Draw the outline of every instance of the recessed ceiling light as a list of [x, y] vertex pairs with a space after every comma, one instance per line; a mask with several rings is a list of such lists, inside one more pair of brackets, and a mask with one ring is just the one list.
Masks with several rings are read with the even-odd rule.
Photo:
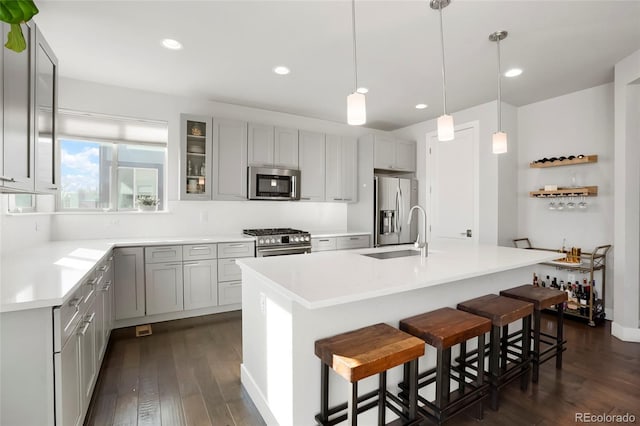
[[425, 109], [429, 106], [427, 104], [421, 103], [415, 106], [416, 109]]
[[369, 89], [365, 87], [360, 87], [355, 90], [359, 93], [364, 94], [368, 93]]
[[173, 50], [179, 50], [183, 48], [183, 46], [179, 41], [172, 39], [170, 39], [166, 38], [168, 39], [163, 39], [161, 43], [165, 48]]
[[518, 68], [513, 68], [508, 70], [504, 73], [505, 77], [514, 77], [518, 76], [522, 74], [523, 70]]
[[286, 75], [290, 73], [290, 69], [288, 67], [284, 66], [277, 66], [273, 68], [273, 72], [279, 75]]

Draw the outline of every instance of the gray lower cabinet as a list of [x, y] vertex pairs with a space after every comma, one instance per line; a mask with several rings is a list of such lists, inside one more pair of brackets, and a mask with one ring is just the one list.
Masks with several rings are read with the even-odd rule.
[[145, 285], [144, 258], [143, 247], [126, 247], [114, 249], [114, 279], [115, 301], [115, 319], [118, 320], [145, 316]]
[[152, 315], [180, 311], [184, 310], [183, 295], [183, 267], [182, 262], [170, 262], [168, 263], [147, 263], [145, 266], [146, 309], [147, 315]]
[[79, 334], [78, 325], [74, 323], [71, 335], [64, 345], [61, 352], [54, 354], [54, 360], [56, 381], [55, 385], [56, 403], [56, 425], [73, 426], [81, 426], [83, 417], [81, 382], [81, 337]]
[[187, 261], [183, 262], [184, 284], [184, 309], [187, 310], [218, 306], [218, 300], [217, 259], [207, 259], [209, 260]]
[[255, 246], [253, 242], [243, 242], [239, 243], [224, 243], [218, 244], [218, 301], [221, 306], [241, 303], [242, 287], [242, 275], [240, 267], [236, 263], [236, 259], [246, 257], [254, 257], [255, 250]]
[[366, 233], [361, 235], [349, 235], [333, 237], [312, 237], [312, 252], [354, 249], [370, 247], [370, 236]]
[[79, 331], [80, 342], [79, 343], [80, 347], [81, 383], [81, 389], [82, 393], [81, 397], [83, 410], [86, 410], [90, 401], [97, 372], [96, 357], [96, 327], [95, 296], [89, 303], [89, 307], [82, 326]]

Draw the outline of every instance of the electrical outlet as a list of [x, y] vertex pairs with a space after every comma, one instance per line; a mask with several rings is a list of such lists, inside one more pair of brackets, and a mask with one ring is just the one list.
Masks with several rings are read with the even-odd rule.
[[567, 277], [568, 282], [570, 283], [574, 283], [576, 279], [576, 278], [575, 274], [568, 274]]

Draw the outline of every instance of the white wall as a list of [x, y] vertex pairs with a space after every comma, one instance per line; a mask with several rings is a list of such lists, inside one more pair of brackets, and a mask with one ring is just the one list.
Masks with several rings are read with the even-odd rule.
[[[150, 235], [193, 235], [229, 233], [238, 233], [241, 229], [249, 227], [290, 226], [313, 230], [347, 230], [347, 206], [341, 203], [267, 202], [190, 202], [178, 201], [179, 181], [178, 173], [179, 157], [179, 113], [189, 113], [239, 119], [321, 132], [359, 136], [373, 131], [365, 128], [353, 127], [345, 124], [199, 99], [192, 99], [62, 78], [59, 82], [59, 108], [114, 115], [167, 121], [169, 126], [168, 165], [167, 182], [169, 214], [97, 213], [57, 213], [52, 216], [2, 216], [2, 243], [3, 251], [12, 246], [34, 244], [48, 240], [50, 235], [52, 240]], [[35, 222], [38, 222], [42, 231], [35, 231]]]
[[614, 321], [612, 325], [612, 334], [624, 340], [640, 342], [640, 130], [640, 49], [615, 65], [615, 208], [614, 247], [616, 251], [614, 283]]
[[[47, 213], [33, 213], [11, 214], [7, 213], [8, 207], [8, 195], [4, 194], [0, 196], [0, 255], [7, 254], [35, 245], [41, 244], [47, 242], [51, 239], [51, 214]], [[47, 204], [43, 210], [51, 210], [51, 196], [38, 196], [38, 204]]]
[[[528, 237], [534, 246], [560, 249], [564, 238], [566, 248], [577, 247], [589, 252], [599, 245], [613, 244], [614, 199], [613, 188], [614, 157], [613, 106], [613, 84], [607, 84], [524, 106], [518, 109], [518, 122], [520, 147], [518, 159], [519, 169], [519, 218], [518, 229], [521, 237]], [[598, 196], [587, 198], [587, 209], [548, 210], [549, 199], [530, 198], [528, 192], [542, 188], [546, 184], [556, 184], [560, 187], [571, 186], [574, 175], [577, 186], [598, 186]], [[529, 163], [538, 159], [581, 154], [587, 155], [598, 154], [598, 163], [546, 168], [530, 168]], [[605, 308], [612, 308], [613, 270], [613, 249], [608, 256], [607, 286]], [[568, 271], [540, 270], [541, 274], [550, 274], [566, 281]], [[576, 274], [576, 279], [582, 281], [587, 275]], [[597, 274], [595, 280], [601, 283], [601, 277]]]
[[[510, 190], [509, 185], [499, 186], [499, 174], [508, 173], [505, 177], [505, 182], [515, 182], [513, 168], [510, 164], [514, 162], [517, 149], [516, 117], [515, 108], [503, 102], [503, 129], [508, 132], [509, 140], [509, 154], [496, 155], [492, 153], [491, 137], [497, 126], [497, 106], [495, 101], [463, 110], [452, 114], [456, 126], [475, 121], [479, 122], [479, 167], [480, 191], [479, 222], [480, 226], [478, 239], [480, 243], [492, 244], [511, 245], [510, 240], [515, 237], [514, 219], [517, 215], [517, 206], [512, 194], [500, 192]], [[436, 130], [436, 119], [415, 124], [393, 132], [399, 137], [417, 141], [417, 177], [420, 183], [420, 190], [419, 203], [426, 208], [427, 174], [426, 166], [427, 162], [427, 134]], [[499, 221], [499, 211], [510, 211], [512, 216]]]

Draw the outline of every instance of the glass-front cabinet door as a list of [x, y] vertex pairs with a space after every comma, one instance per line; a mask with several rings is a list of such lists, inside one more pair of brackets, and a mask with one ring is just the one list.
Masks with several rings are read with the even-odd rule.
[[212, 154], [212, 136], [211, 138], [212, 120], [210, 117], [181, 114], [181, 134], [180, 185], [180, 199], [187, 200], [192, 199], [196, 200], [200, 199], [211, 200], [211, 195], [212, 178], [211, 174]]
[[37, 27], [36, 29], [35, 46], [35, 135], [36, 192], [52, 192], [58, 189], [57, 175], [55, 171], [56, 149], [57, 142], [56, 138], [57, 90], [57, 83], [58, 63], [55, 55]]

